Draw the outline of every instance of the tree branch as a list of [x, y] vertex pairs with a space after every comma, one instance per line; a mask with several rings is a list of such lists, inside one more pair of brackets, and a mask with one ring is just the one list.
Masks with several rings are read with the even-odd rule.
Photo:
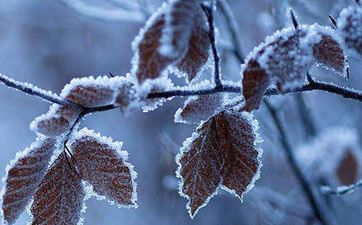
[[210, 7], [203, 4], [201, 4], [202, 9], [203, 9], [208, 21], [209, 27], [209, 37], [213, 55], [214, 61], [214, 82], [216, 86], [215, 88], [218, 89], [222, 87], [220, 69], [220, 58], [217, 49], [216, 44], [215, 33], [214, 14], [214, 7], [215, 1], [213, 0], [212, 2], [212, 6]]
[[275, 124], [280, 135], [280, 141], [282, 145], [286, 155], [289, 163], [293, 170], [313, 210], [315, 217], [324, 225], [331, 225], [337, 223], [332, 219], [328, 209], [326, 209], [322, 202], [320, 202], [318, 197], [315, 193], [313, 189], [313, 184], [305, 177], [299, 164], [293, 152], [291, 145], [288, 140], [286, 133], [278, 114], [276, 110], [268, 101], [264, 101], [265, 104]]

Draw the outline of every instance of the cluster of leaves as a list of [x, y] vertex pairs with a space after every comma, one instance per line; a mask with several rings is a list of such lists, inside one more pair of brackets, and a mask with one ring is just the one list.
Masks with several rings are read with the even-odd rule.
[[[136, 173], [127, 161], [127, 153], [121, 150], [122, 144], [103, 137], [93, 131], [85, 129], [77, 131], [77, 125], [83, 116], [100, 108], [109, 106], [118, 107], [124, 112], [137, 108], [147, 111], [157, 108], [165, 99], [148, 99], [149, 94], [176, 89], [167, 75], [171, 72], [185, 76], [190, 89], [196, 90], [202, 87], [213, 88], [215, 84], [209, 81], [201, 81], [197, 79], [209, 60], [212, 42], [210, 33], [213, 24], [208, 21], [210, 15], [202, 10], [205, 6], [214, 11], [210, 1], [180, 0], [173, 0], [163, 4], [150, 18], [133, 43], [135, 53], [131, 74], [124, 76], [73, 79], [62, 91], [59, 97], [70, 103], [65, 105], [53, 104], [48, 112], [35, 119], [30, 128], [37, 133], [39, 139], [27, 149], [18, 155], [8, 168], [2, 195], [3, 201], [2, 206], [4, 219], [10, 224], [14, 222], [33, 198], [31, 212], [33, 216], [33, 224], [78, 224], [86, 195], [84, 185], [91, 185], [95, 195], [104, 197], [122, 206], [132, 207], [136, 206]], [[242, 93], [237, 96], [220, 93], [190, 97], [175, 115], [175, 121], [191, 124], [198, 124], [198, 128], [184, 143], [176, 159], [178, 166], [177, 175], [180, 179], [180, 194], [189, 200], [187, 207], [192, 218], [216, 194], [219, 188], [225, 189], [241, 199], [259, 177], [261, 165], [260, 159], [262, 152], [257, 146], [259, 141], [257, 121], [253, 119], [253, 111], [259, 108], [262, 99], [267, 88], [275, 85], [280, 92], [284, 92], [291, 88], [300, 87], [304, 84], [308, 70], [316, 63], [346, 76], [348, 75], [348, 65], [344, 45], [361, 53], [361, 24], [362, 12], [360, 8], [350, 8], [343, 11], [338, 22], [338, 31], [318, 25], [307, 25], [286, 28], [273, 34], [251, 52], [242, 66]]]

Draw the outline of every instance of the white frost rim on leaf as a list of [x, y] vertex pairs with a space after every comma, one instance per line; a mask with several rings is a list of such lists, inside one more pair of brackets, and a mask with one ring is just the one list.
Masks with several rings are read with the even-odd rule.
[[[188, 150], [187, 146], [188, 146], [196, 139], [200, 136], [198, 132], [194, 131], [191, 137], [187, 138], [183, 143], [183, 145], [180, 149], [180, 152], [176, 156], [175, 160], [177, 165], [176, 177], [180, 179], [178, 190], [179, 195], [187, 199], [188, 201], [186, 208], [189, 214], [192, 219], [196, 216], [199, 210], [206, 206], [213, 197], [218, 194], [219, 189], [223, 189], [239, 198], [243, 203], [243, 198], [245, 194], [251, 190], [254, 186], [256, 181], [260, 178], [262, 163], [261, 158], [264, 151], [260, 148], [255, 148], [258, 153], [257, 161], [258, 163], [258, 167], [256, 172], [254, 176], [241, 196], [237, 195], [236, 192], [230, 189], [223, 186], [223, 182], [222, 177], [218, 186], [212, 194], [206, 199], [204, 203], [195, 210], [194, 215], [192, 215], [191, 210], [190, 204], [192, 199], [186, 194], [182, 190], [183, 185], [184, 183], [184, 179], [181, 174], [181, 170], [182, 166], [180, 161], [184, 155]], [[243, 112], [239, 114], [242, 118], [247, 120], [252, 127], [255, 139], [254, 142], [254, 146], [262, 142], [262, 140], [259, 134], [259, 126], [257, 120], [253, 119], [253, 113]], [[206, 122], [202, 122], [197, 128], [198, 130]]]
[[129, 167], [131, 177], [132, 185], [133, 186], [132, 191], [131, 205], [123, 205], [109, 199], [105, 196], [100, 195], [94, 192], [92, 186], [88, 182], [82, 181], [87, 184], [83, 186], [86, 193], [87, 198], [94, 196], [99, 200], [103, 200], [106, 199], [111, 205], [115, 205], [119, 208], [138, 208], [137, 202], [138, 198], [137, 193], [137, 186], [136, 179], [138, 175], [134, 168], [134, 167], [131, 163], [127, 162], [128, 158], [128, 151], [122, 150], [123, 142], [115, 141], [110, 137], [101, 136], [101, 134], [87, 128], [84, 128], [79, 131], [74, 133], [69, 140], [69, 144], [70, 146], [78, 140], [84, 137], [91, 137], [96, 139], [98, 143], [104, 144], [110, 146], [110, 148], [114, 150], [122, 160], [125, 166]]

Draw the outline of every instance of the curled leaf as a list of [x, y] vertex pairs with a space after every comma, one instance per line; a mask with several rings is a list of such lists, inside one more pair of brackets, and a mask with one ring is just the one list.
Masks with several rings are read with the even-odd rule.
[[70, 163], [64, 151], [53, 163], [44, 178], [35, 194], [31, 210], [33, 217], [32, 225], [47, 224], [59, 224], [76, 225], [80, 219], [80, 215], [83, 205], [83, 200], [85, 196], [85, 192], [84, 192], [80, 177], [77, 172], [76, 168]]
[[12, 161], [11, 165], [8, 167], [6, 176], [4, 189], [2, 191], [2, 208], [5, 221], [9, 224], [13, 224], [27, 206], [42, 180], [47, 169], [51, 157], [56, 147], [56, 140], [52, 138], [47, 138], [41, 137], [28, 148], [22, 152], [17, 154], [16, 160]]
[[118, 203], [120, 206], [135, 207], [137, 198], [136, 193], [136, 186], [135, 179], [137, 174], [130, 163], [126, 162], [128, 155], [126, 151], [121, 151], [122, 143], [114, 142], [108, 138], [102, 137], [90, 130], [83, 129], [73, 138], [71, 147], [81, 177], [92, 185], [96, 193]]
[[266, 41], [256, 48], [248, 56], [242, 70], [243, 80], [243, 93], [246, 101], [245, 110], [250, 111], [259, 108], [261, 100], [267, 88], [271, 85], [276, 85], [279, 91], [283, 92], [289, 89], [302, 86], [306, 78], [306, 74], [314, 63], [321, 65], [338, 73], [348, 76], [348, 61], [343, 50], [343, 42], [337, 36], [331, 28], [314, 25], [310, 26], [301, 26], [296, 29], [292, 28], [288, 28], [278, 31], [271, 36], [266, 38]]
[[245, 193], [253, 187], [255, 181], [259, 176], [261, 164], [259, 160], [261, 156], [261, 150], [256, 147], [257, 139], [255, 120], [253, 121], [250, 114], [246, 113], [240, 113], [233, 110], [221, 112], [199, 126], [192, 136], [185, 141], [177, 158], [178, 169], [177, 174], [181, 179], [180, 188], [180, 193], [189, 200], [187, 207], [191, 216], [193, 218], [200, 208], [204, 207], [208, 202], [217, 192], [220, 187], [231, 192], [241, 199]]

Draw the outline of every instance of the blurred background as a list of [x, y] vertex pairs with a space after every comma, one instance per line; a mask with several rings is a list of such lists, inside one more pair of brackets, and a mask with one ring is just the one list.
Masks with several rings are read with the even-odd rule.
[[[166, 102], [163, 107], [149, 113], [135, 112], [125, 117], [117, 110], [87, 116], [81, 125], [124, 142], [124, 147], [129, 153], [129, 159], [138, 173], [138, 209], [120, 209], [104, 201], [88, 200], [83, 223], [87, 225], [141, 225], [156, 224], [160, 225], [177, 224], [233, 225], [282, 224], [319, 224], [312, 221], [311, 210], [286, 160], [279, 142], [278, 135], [264, 106], [255, 115], [260, 124], [264, 152], [261, 178], [256, 183], [256, 187], [245, 196], [243, 204], [233, 196], [221, 190], [192, 221], [185, 208], [187, 201], [178, 195], [177, 186], [175, 157], [183, 140], [191, 135], [196, 127], [173, 123], [174, 113], [181, 106], [184, 99], [177, 98], [171, 102]], [[131, 43], [145, 22], [145, 17], [163, 2], [159, 0], [138, 1], [106, 0], [0, 0], [0, 73], [21, 81], [27, 81], [57, 93], [73, 78], [77, 77], [106, 75], [110, 73], [123, 76], [130, 71], [132, 54]], [[360, 142], [362, 122], [362, 104], [326, 93], [314, 92], [302, 96], [316, 131], [312, 136], [306, 129], [300, 111], [300, 96], [274, 97], [270, 99], [283, 117], [290, 141], [300, 157], [300, 163], [305, 163], [305, 172], [322, 182], [333, 185], [343, 184], [341, 176], [354, 166], [353, 181], [360, 177]], [[343, 7], [354, 4], [353, 0], [338, 1], [330, 0], [257, 0], [251, 1], [227, 0], [234, 14], [244, 56], [274, 31], [290, 24], [286, 9], [292, 7], [296, 12], [299, 23], [309, 24], [316, 23], [330, 26], [328, 14], [336, 16]], [[36, 136], [28, 127], [33, 118], [47, 111], [50, 104], [0, 85], [0, 177], [5, 176], [5, 167], [15, 156], [16, 152], [21, 151], [32, 143]], [[361, 224], [362, 205], [360, 195], [362, 191], [358, 191], [345, 197], [329, 196], [327, 201], [340, 225]], [[224, 47], [230, 45], [230, 36], [225, 26], [224, 17], [217, 15], [219, 49], [222, 55], [222, 70], [226, 80], [240, 80], [240, 63]], [[362, 90], [361, 59], [352, 55], [350, 59], [351, 72], [350, 81], [320, 68], [313, 68], [311, 73], [317, 78]], [[345, 152], [347, 148], [353, 148], [354, 159], [345, 162], [345, 168], [340, 166], [343, 154], [334, 157], [336, 152]], [[15, 224], [23, 225], [30, 219], [26, 212]], [[315, 159], [324, 166], [326, 170], [314, 169]], [[176, 83], [183, 83], [180, 79], [174, 77]], [[321, 155], [318, 159], [312, 154]]]

